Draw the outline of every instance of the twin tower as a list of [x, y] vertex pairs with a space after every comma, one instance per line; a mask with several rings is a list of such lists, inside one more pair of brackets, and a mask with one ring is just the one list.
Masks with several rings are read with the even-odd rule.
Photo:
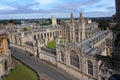
[[[52, 23], [52, 27], [53, 27], [57, 26], [57, 22], [56, 17], [53, 17], [52, 15], [51, 19]], [[81, 12], [80, 14], [79, 21], [80, 23], [84, 22], [84, 19]], [[70, 18], [70, 23], [74, 23], [74, 20], [73, 13], [71, 13]]]
[[[84, 22], [84, 19], [82, 13], [80, 13], [79, 20], [80, 23]], [[74, 23], [74, 20], [73, 13], [71, 13], [70, 18], [70, 23]]]

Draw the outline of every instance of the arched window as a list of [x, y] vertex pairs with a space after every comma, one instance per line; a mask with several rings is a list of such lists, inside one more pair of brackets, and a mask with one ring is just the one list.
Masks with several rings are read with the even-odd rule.
[[17, 37], [15, 35], [15, 42], [17, 45]]
[[61, 51], [60, 50], [61, 56], [61, 61], [64, 62], [65, 62], [65, 60], [64, 53]]
[[8, 68], [8, 65], [6, 60], [5, 62], [5, 70], [9, 69]]
[[75, 67], [79, 68], [79, 58], [77, 54], [73, 51], [71, 51], [70, 54], [70, 61], [71, 65], [75, 66]]
[[36, 40], [36, 35], [34, 35], [34, 40]]
[[87, 62], [88, 68], [88, 74], [93, 75], [93, 63], [92, 62], [88, 60]]

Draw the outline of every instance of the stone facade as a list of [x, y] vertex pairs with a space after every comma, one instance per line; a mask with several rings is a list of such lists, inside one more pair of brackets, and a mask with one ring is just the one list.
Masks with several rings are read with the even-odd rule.
[[56, 17], [51, 16], [53, 17], [51, 18], [52, 20], [51, 19], [52, 23], [52, 27], [53, 27], [57, 26], [57, 22]]
[[65, 43], [63, 44], [58, 44], [56, 49], [57, 55], [57, 65], [61, 70], [65, 71], [71, 75], [72, 76], [80, 80], [107, 80], [111, 74], [112, 72], [112, 70], [111, 69], [107, 70], [106, 69], [103, 65], [103, 67], [100, 67], [102, 63], [102, 62], [97, 60], [96, 55], [107, 55], [107, 53], [106, 49], [108, 49], [108, 47], [106, 45], [107, 42], [105, 41], [112, 40], [112, 32], [109, 30], [107, 30], [103, 31], [98, 28], [98, 24], [96, 22], [92, 22], [83, 18], [82, 14], [80, 14], [80, 16], [79, 20], [74, 20], [73, 15], [74, 14], [71, 14], [70, 21], [64, 21], [64, 25], [63, 25], [65, 33], [67, 33], [65, 39], [67, 39]]
[[[87, 20], [83, 18], [82, 14], [81, 12], [78, 20], [74, 20], [73, 14], [71, 12], [70, 20], [62, 21], [61, 20], [61, 25], [45, 27], [33, 27], [28, 31], [23, 31], [22, 28], [16, 28], [18, 27], [10, 28], [6, 28], [7, 32], [10, 42], [10, 44], [17, 47], [29, 52], [35, 56], [39, 57], [41, 59], [49, 62], [55, 65], [60, 69], [66, 72], [75, 78], [79, 80], [107, 80], [110, 75], [111, 75], [112, 71], [113, 70], [105, 70], [107, 69], [103, 66], [101, 66], [102, 62], [97, 60], [96, 57], [96, 55], [107, 55], [107, 50], [108, 48], [106, 44], [107, 42], [105, 41], [113, 39], [112, 38], [112, 32], [109, 30], [107, 30], [103, 31], [98, 28], [98, 23], [94, 22], [90, 21], [92, 20]], [[54, 40], [52, 39], [56, 39], [56, 49], [55, 51], [47, 48], [45, 47], [48, 41]], [[64, 41], [62, 42], [64, 43], [60, 44], [60, 40]]]
[[12, 66], [12, 63], [10, 51], [9, 52], [7, 41], [7, 37], [5, 33], [6, 32], [2, 30], [4, 29], [0, 30], [0, 77], [2, 77], [2, 76], [7, 74], [10, 70]]
[[[119, 0], [115, 0], [116, 2], [116, 14], [117, 22], [112, 28], [113, 34], [112, 47], [113, 45], [112, 54], [112, 58], [111, 63], [112, 61], [112, 68], [116, 71], [114, 72], [120, 71], [120, 61], [119, 63], [120, 59], [120, 1]], [[119, 74], [120, 74], [120, 73], [119, 72]]]

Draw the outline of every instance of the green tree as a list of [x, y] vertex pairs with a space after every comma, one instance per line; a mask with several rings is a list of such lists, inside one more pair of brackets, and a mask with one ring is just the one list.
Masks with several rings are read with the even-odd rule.
[[106, 20], [100, 20], [99, 23], [98, 27], [102, 30], [105, 30], [110, 27], [109, 22]]
[[26, 31], [29, 30], [25, 27], [24, 26], [23, 31]]

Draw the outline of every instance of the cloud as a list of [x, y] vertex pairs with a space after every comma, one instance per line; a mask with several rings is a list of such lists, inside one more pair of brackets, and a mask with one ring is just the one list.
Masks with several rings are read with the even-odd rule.
[[39, 3], [41, 5], [46, 5], [50, 4], [55, 3], [58, 1], [56, 0], [34, 0], [34, 1]]
[[[27, 1], [27, 0], [22, 1], [18, 0], [9, 0], [5, 1], [10, 3], [8, 3], [4, 4], [0, 3], [0, 14], [7, 15], [9, 14], [13, 16], [12, 14], [17, 14], [15, 15], [22, 14], [35, 15], [36, 14], [47, 15], [49, 14], [54, 15], [55, 13], [56, 17], [60, 17], [67, 16], [67, 13], [69, 17], [69, 13], [73, 12], [76, 16], [78, 14], [76, 13], [82, 12], [86, 15], [84, 16], [110, 16], [115, 13], [115, 5], [114, 0], [83, 0], [85, 1], [81, 0], [68, 0], [70, 1], [64, 0], [59, 1], [57, 0], [31, 0]], [[10, 2], [8, 1], [13, 1], [15, 2]], [[24, 16], [26, 15], [22, 15]]]
[[6, 2], [11, 2], [18, 1], [20, 0], [0, 0]]
[[16, 8], [6, 5], [0, 5], [0, 10], [9, 10], [7, 9], [11, 10], [15, 10]]

